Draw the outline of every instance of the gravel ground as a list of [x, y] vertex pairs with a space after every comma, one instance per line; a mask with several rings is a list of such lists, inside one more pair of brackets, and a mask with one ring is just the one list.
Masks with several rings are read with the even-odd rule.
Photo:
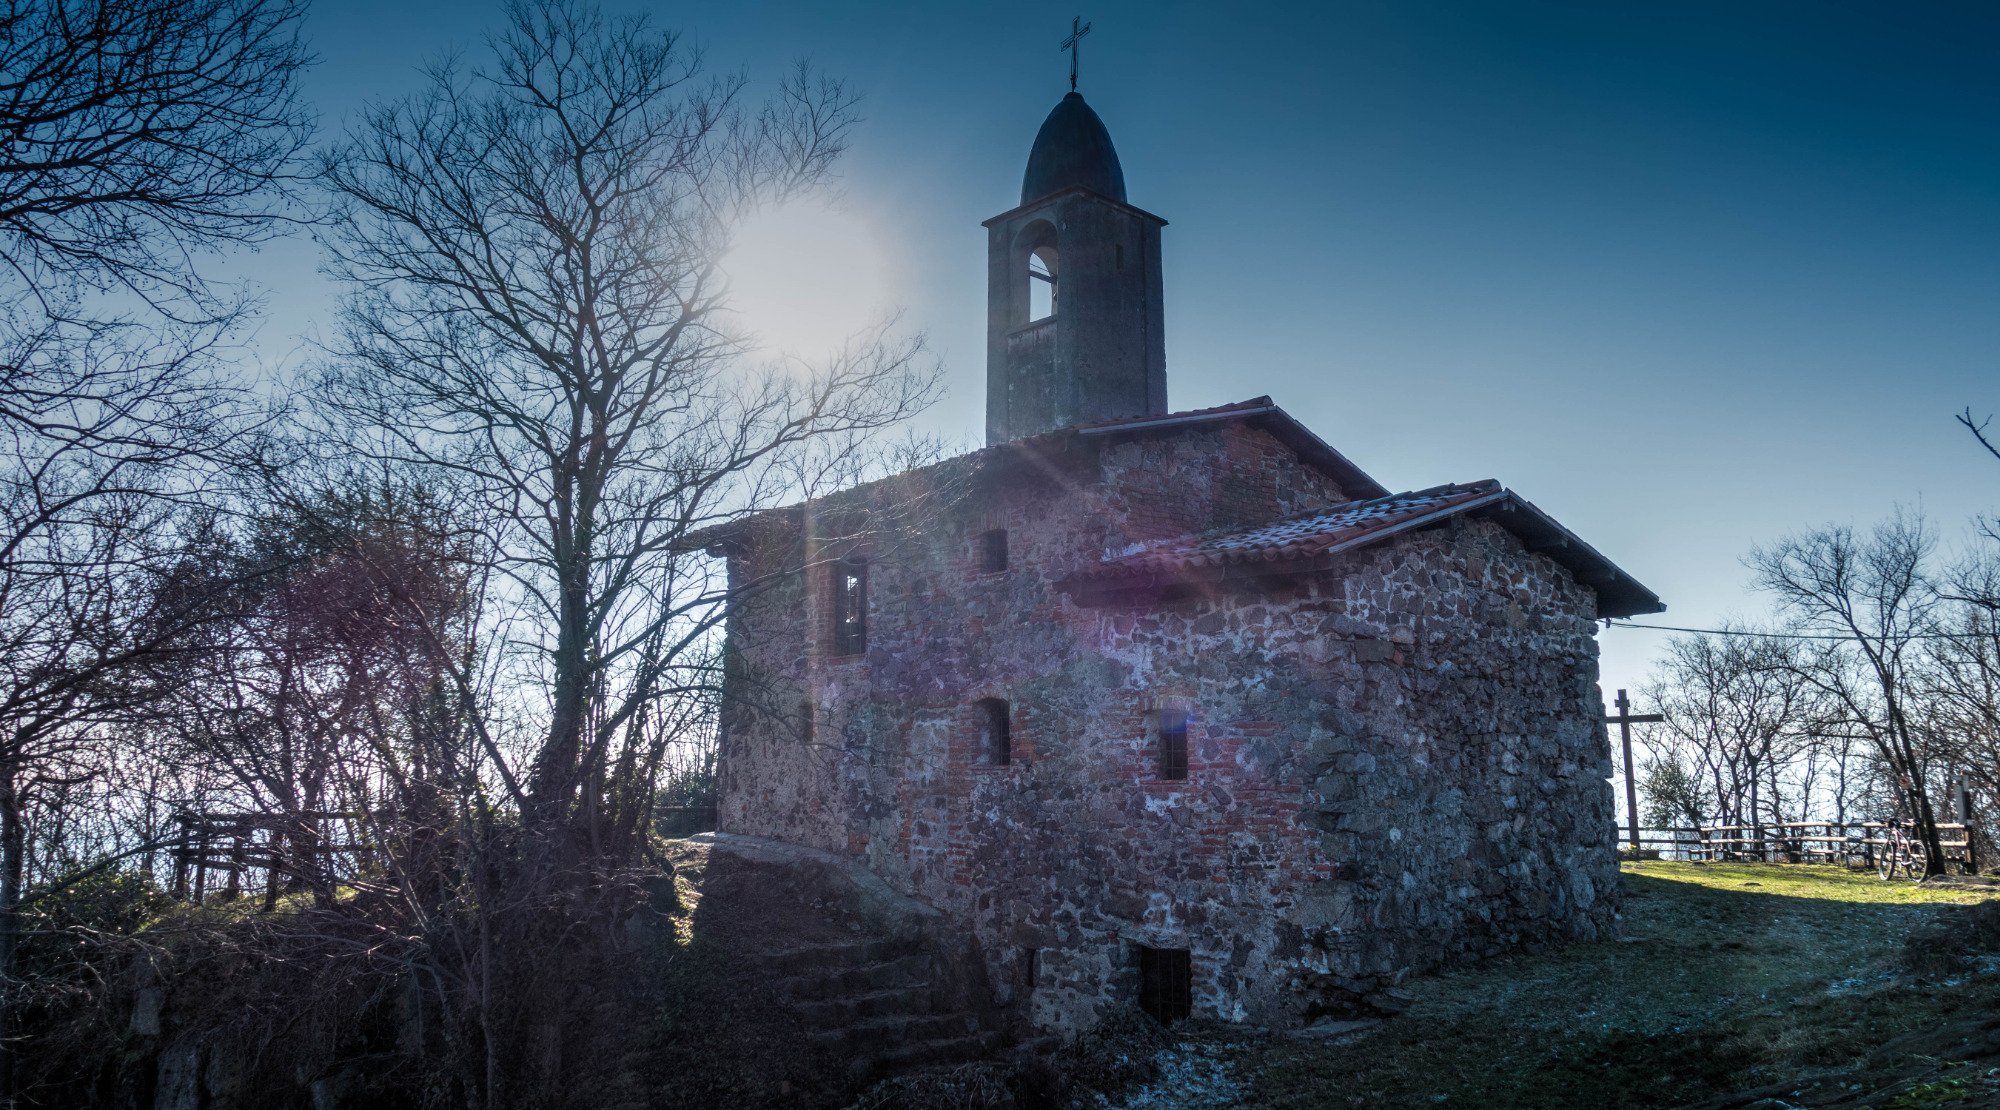
[[1155, 1080], [1105, 1105], [1112, 1110], [1189, 1110], [1240, 1105], [1246, 1088], [1234, 1077], [1232, 1059], [1242, 1045], [1227, 1043], [1180, 1042], [1158, 1052], [1154, 1058], [1160, 1072]]

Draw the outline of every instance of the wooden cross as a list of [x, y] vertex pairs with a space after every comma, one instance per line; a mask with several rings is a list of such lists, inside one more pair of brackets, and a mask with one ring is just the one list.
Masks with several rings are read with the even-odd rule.
[[1091, 24], [1081, 23], [1080, 17], [1073, 17], [1072, 35], [1063, 41], [1062, 50], [1072, 54], [1070, 79], [1072, 92], [1076, 90], [1078, 77], [1078, 63], [1080, 55], [1080, 39], [1091, 31]]
[[1604, 717], [1605, 722], [1618, 724], [1620, 728], [1625, 772], [1625, 788], [1628, 814], [1629, 844], [1635, 852], [1639, 849], [1639, 819], [1636, 803], [1636, 774], [1632, 759], [1631, 725], [1637, 723], [1654, 723], [1664, 721], [1663, 714], [1632, 714], [1626, 689], [1618, 689], [1615, 702], [1618, 713], [1614, 715], [1608, 714]]

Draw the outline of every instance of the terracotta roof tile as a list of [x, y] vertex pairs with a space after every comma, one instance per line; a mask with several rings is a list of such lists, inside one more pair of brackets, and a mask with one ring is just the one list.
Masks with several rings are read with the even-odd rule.
[[1436, 514], [1464, 507], [1472, 502], [1506, 496], [1498, 481], [1487, 480], [1463, 485], [1450, 485], [1348, 503], [1327, 511], [1246, 529], [1178, 538], [1107, 559], [1100, 566], [1107, 571], [1139, 571], [1232, 564], [1309, 557], [1354, 544]]

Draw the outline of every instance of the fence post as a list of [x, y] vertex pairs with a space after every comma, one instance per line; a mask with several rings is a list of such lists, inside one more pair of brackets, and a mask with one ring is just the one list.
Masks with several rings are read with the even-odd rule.
[[240, 832], [233, 837], [230, 853], [230, 865], [225, 886], [225, 898], [233, 900], [241, 894], [244, 853], [244, 837]]
[[266, 886], [263, 907], [265, 912], [271, 912], [275, 910], [279, 895], [280, 863], [280, 832], [274, 823], [267, 830]]
[[209, 844], [209, 837], [205, 828], [195, 843], [195, 856], [192, 862], [194, 869], [193, 902], [200, 905], [204, 900], [206, 889], [207, 856]]
[[175, 819], [180, 829], [180, 834], [170, 854], [174, 860], [174, 875], [171, 893], [176, 900], [185, 900], [188, 892], [188, 836], [190, 824], [188, 817], [184, 813]]
[[1978, 871], [1975, 843], [1976, 833], [1973, 822], [1974, 816], [1969, 787], [1961, 780], [1957, 785], [1955, 801], [1958, 822], [1964, 825], [1965, 843], [1964, 868], [1966, 874], [1977, 875]]

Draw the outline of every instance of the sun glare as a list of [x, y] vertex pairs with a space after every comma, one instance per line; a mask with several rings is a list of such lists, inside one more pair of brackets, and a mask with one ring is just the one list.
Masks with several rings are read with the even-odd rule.
[[740, 327], [768, 352], [811, 359], [839, 347], [845, 340], [872, 325], [894, 306], [888, 264], [881, 234], [853, 210], [809, 201], [757, 213], [742, 224], [722, 265], [731, 282], [730, 307]]

